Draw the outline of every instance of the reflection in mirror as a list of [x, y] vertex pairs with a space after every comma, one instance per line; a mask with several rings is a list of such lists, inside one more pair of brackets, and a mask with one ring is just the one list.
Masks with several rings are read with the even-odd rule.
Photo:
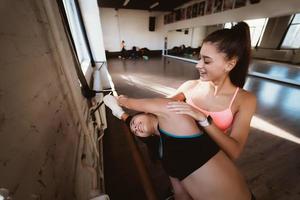
[[[291, 74], [290, 72], [294, 72], [299, 70], [299, 68], [296, 64], [300, 63], [300, 14], [295, 14], [293, 15], [281, 16], [269, 18], [264, 18], [245, 20], [245, 22], [249, 25], [250, 31], [253, 61], [248, 74], [296, 85], [300, 85], [300, 77], [277, 75], [279, 74], [269, 73], [274, 66], [286, 67], [288, 71], [286, 74]], [[207, 35], [219, 29], [226, 28], [230, 28], [236, 24], [236, 22], [226, 22], [228, 23], [205, 26], [202, 26], [176, 30], [168, 31], [167, 36], [168, 41], [167, 48], [168, 55], [172, 56], [193, 62], [197, 62], [202, 41]], [[282, 62], [287, 62], [291, 65], [282, 64]], [[270, 61], [276, 61], [272, 65]]]
[[197, 59], [197, 55], [200, 49], [200, 44], [202, 40], [203, 40], [205, 36], [205, 32], [203, 31], [205, 27], [199, 27], [195, 28], [180, 29], [173, 31], [169, 31], [167, 35], [168, 40], [168, 44], [167, 46], [168, 50], [168, 54], [170, 55], [189, 58], [193, 59]]

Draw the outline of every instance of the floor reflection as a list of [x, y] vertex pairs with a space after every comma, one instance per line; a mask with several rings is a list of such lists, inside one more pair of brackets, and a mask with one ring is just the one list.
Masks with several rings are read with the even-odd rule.
[[299, 72], [300, 68], [298, 65], [294, 65], [290, 64], [275, 62], [271, 61], [254, 59], [250, 68], [250, 71], [258, 72], [272, 76], [286, 79], [295, 80], [300, 80]]
[[277, 136], [286, 140], [287, 140], [300, 144], [300, 138], [298, 137], [297, 137], [289, 132], [282, 129], [277, 126], [274, 125], [256, 116], [255, 115], [252, 119], [251, 123], [251, 127], [258, 129], [266, 133]]

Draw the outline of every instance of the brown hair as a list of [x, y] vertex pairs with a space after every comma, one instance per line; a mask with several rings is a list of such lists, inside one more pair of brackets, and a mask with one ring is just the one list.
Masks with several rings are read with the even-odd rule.
[[237, 86], [242, 88], [244, 86], [250, 62], [251, 46], [250, 33], [248, 24], [244, 22], [240, 22], [230, 29], [224, 29], [218, 30], [208, 35], [203, 41], [203, 43], [210, 42], [215, 44], [219, 52], [222, 52], [226, 54], [227, 59], [231, 59], [235, 57], [237, 58], [237, 62], [235, 67], [229, 72], [229, 76], [232, 83]]

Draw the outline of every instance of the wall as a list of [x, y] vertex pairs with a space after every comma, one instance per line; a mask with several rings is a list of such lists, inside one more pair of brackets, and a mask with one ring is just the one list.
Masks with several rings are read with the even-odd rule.
[[297, 50], [293, 50], [293, 55], [292, 60], [289, 60], [293, 63], [295, 63], [300, 64], [300, 50], [299, 49]]
[[[1, 26], [0, 43], [0, 62], [1, 68], [0, 97], [0, 188], [6, 188], [10, 190], [13, 199], [74, 200], [87, 200], [91, 187], [91, 176], [80, 164], [80, 157], [83, 146], [82, 141], [84, 131], [87, 127], [82, 121], [82, 116], [87, 116], [88, 102], [82, 97], [69, 46], [62, 26], [59, 12], [56, 5], [56, 1], [38, 0], [19, 1], [3, 0], [0, 7], [0, 22]], [[52, 17], [45, 14], [51, 6], [55, 9]], [[53, 20], [57, 22], [58, 29], [54, 30], [51, 24]], [[62, 46], [59, 52], [57, 44]], [[54, 33], [59, 39], [54, 39]], [[64, 57], [60, 52], [64, 50]]]
[[[197, 48], [202, 45], [202, 40], [205, 38], [207, 30], [207, 27], [203, 26], [204, 27], [198, 27], [183, 29], [178, 29], [182, 31], [178, 31], [174, 30], [167, 32], [168, 44], [168, 49], [171, 49], [176, 46], [178, 47], [179, 46], [184, 45], [187, 47]], [[183, 31], [188, 30], [188, 34], [183, 33], [185, 32]]]
[[194, 48], [199, 48], [197, 47], [201, 46], [202, 42], [206, 35], [206, 27], [204, 26], [202, 27], [194, 27], [193, 30], [192, 43], [191, 47]]
[[[162, 18], [157, 17], [162, 15], [162, 12], [152, 12], [140, 10], [120, 9], [116, 10], [111, 8], [100, 8], [100, 16], [102, 25], [103, 33], [104, 45], [106, 50], [113, 52], [120, 51], [120, 45], [122, 40], [124, 40], [126, 45], [126, 49], [131, 49], [133, 45], [140, 48], [145, 47], [151, 50], [160, 50], [163, 48], [164, 40], [163, 23]], [[156, 16], [156, 20], [155, 31], [150, 33], [149, 28], [149, 16]]]
[[[184, 29], [179, 31], [171, 31], [167, 33], [168, 43], [167, 42], [168, 46], [167, 44], [168, 49], [172, 49], [173, 47], [178, 46], [185, 45], [186, 47], [191, 46], [192, 42], [192, 28], [188, 29]], [[188, 30], [188, 34], [185, 34], [185, 30]]]

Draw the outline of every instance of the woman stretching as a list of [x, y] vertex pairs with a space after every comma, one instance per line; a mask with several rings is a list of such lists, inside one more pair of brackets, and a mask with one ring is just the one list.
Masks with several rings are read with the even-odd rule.
[[168, 108], [178, 114], [186, 114], [205, 124], [208, 120], [212, 119], [214, 123], [210, 126], [204, 127], [205, 131], [232, 160], [238, 158], [243, 150], [247, 140], [250, 128], [250, 122], [256, 108], [256, 97], [249, 92], [243, 89], [247, 74], [250, 60], [251, 47], [249, 29], [248, 24], [241, 22], [230, 29], [224, 29], [213, 32], [204, 39], [200, 52], [199, 60], [196, 66], [200, 75], [200, 79], [188, 81], [179, 87], [176, 94], [171, 98], [178, 101], [169, 103]]
[[[252, 197], [245, 181], [233, 163], [211, 138], [200, 130], [195, 120], [187, 115], [176, 115], [167, 108], [168, 103], [172, 101], [171, 99], [155, 98], [157, 99], [134, 99], [121, 96], [117, 99], [109, 95], [104, 97], [104, 102], [112, 111], [116, 117], [126, 119], [126, 115], [122, 109], [117, 104], [126, 107], [126, 108], [152, 114], [140, 114], [133, 117], [129, 123], [131, 131], [138, 136], [145, 137], [152, 135], [154, 133], [160, 136], [161, 140], [161, 148], [160, 152], [163, 166], [168, 175], [169, 175], [175, 191], [175, 199], [181, 199], [210, 200], [250, 200]], [[209, 122], [205, 126], [212, 126]], [[201, 126], [205, 125], [202, 122]]]

